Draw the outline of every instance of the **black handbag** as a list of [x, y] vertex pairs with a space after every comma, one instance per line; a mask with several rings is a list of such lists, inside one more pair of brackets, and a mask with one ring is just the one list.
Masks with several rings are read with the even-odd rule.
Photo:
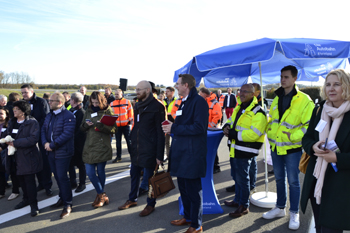
[[151, 198], [159, 198], [164, 196], [170, 191], [176, 188], [175, 187], [175, 186], [169, 172], [164, 171], [164, 164], [163, 167], [162, 165], [163, 171], [159, 172], [158, 171], [159, 165], [157, 164], [152, 177], [149, 178], [149, 186], [148, 197]]

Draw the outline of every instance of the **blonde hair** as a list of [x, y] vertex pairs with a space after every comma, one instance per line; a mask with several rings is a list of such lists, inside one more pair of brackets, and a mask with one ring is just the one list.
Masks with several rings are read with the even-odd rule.
[[332, 75], [336, 75], [338, 78], [341, 84], [342, 90], [342, 98], [345, 100], [350, 100], [350, 75], [343, 69], [337, 69], [328, 73], [325, 79], [324, 85], [323, 86], [321, 90], [321, 97], [325, 100], [329, 99], [328, 98], [326, 94], [326, 88], [327, 78]]

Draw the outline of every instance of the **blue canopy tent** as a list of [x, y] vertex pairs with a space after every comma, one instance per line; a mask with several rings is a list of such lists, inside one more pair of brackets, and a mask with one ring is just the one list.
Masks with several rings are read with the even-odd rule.
[[[346, 59], [350, 57], [350, 42], [315, 39], [277, 39], [263, 38], [257, 40], [238, 44], [230, 45], [211, 50], [196, 56], [184, 66], [175, 72], [174, 79], [176, 83], [179, 73], [190, 73], [195, 77], [198, 87], [203, 77], [205, 86], [209, 88], [220, 87], [238, 87], [247, 82], [249, 75], [253, 82], [258, 82], [262, 79], [261, 84], [279, 83], [280, 77], [280, 69], [288, 65], [292, 65], [296, 66], [299, 72], [298, 77], [298, 81], [317, 81], [320, 76], [325, 77], [329, 71], [338, 68], [345, 68], [346, 64]], [[258, 67], [261, 63], [261, 69]]]
[[[263, 38], [256, 40], [238, 44], [230, 45], [211, 50], [196, 56], [184, 66], [175, 72], [173, 81], [176, 82], [180, 73], [192, 74], [195, 78], [198, 87], [202, 78], [206, 87], [210, 88], [231, 87], [239, 87], [247, 82], [249, 75], [253, 82], [263, 84], [280, 83], [280, 71], [284, 66], [293, 65], [298, 69], [298, 77], [297, 81], [318, 81], [319, 76], [325, 77], [329, 71], [338, 68], [345, 68], [346, 64], [346, 60], [350, 58], [350, 42], [330, 40], [296, 38], [294, 39], [279, 39]], [[260, 192], [253, 194], [251, 198], [252, 203], [261, 207], [269, 208], [275, 206], [275, 194], [268, 191], [267, 164], [265, 158], [265, 181], [266, 191], [263, 197]], [[264, 90], [261, 90], [262, 95]]]

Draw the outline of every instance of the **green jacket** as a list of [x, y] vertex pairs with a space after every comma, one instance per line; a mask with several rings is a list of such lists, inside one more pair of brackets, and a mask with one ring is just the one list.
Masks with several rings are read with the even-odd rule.
[[[319, 216], [319, 224], [326, 227], [335, 229], [350, 230], [350, 211], [349, 213], [350, 205], [349, 197], [350, 189], [350, 184], [349, 180], [350, 176], [350, 128], [349, 124], [350, 120], [350, 111], [345, 114], [342, 122], [337, 133], [335, 141], [340, 149], [341, 153], [336, 153], [337, 159], [337, 164], [338, 172], [335, 172], [331, 165], [329, 163], [326, 172], [322, 192]], [[313, 173], [317, 158], [314, 154], [312, 147], [319, 139], [319, 133], [315, 129], [315, 128], [320, 120], [324, 102], [320, 102], [320, 111], [316, 114], [318, 107], [315, 107], [310, 122], [308, 130], [302, 140], [302, 145], [306, 153], [310, 155], [310, 159], [308, 165], [303, 183], [302, 192], [300, 202], [301, 210], [305, 213], [306, 208], [310, 194], [313, 196], [314, 189], [316, 184], [316, 179], [313, 175]]]
[[[114, 133], [116, 130], [115, 124], [114, 126], [107, 126], [102, 123], [98, 122], [101, 119], [103, 115], [114, 115], [112, 110], [109, 105], [106, 110], [100, 110], [97, 112], [97, 116], [93, 117], [92, 116], [94, 113], [90, 107], [86, 109], [80, 128], [81, 130], [87, 132], [87, 134], [82, 156], [84, 163], [92, 164], [104, 162], [112, 159], [112, 153], [111, 140], [110, 135]], [[85, 119], [89, 119], [95, 125], [91, 126], [88, 126]], [[96, 128], [101, 131], [96, 131], [95, 128]]]

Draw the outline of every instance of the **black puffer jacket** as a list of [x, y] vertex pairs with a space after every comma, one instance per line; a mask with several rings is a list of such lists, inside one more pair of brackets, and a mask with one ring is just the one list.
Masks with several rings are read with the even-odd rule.
[[151, 93], [145, 101], [141, 101], [136, 104], [134, 112], [135, 120], [134, 126], [131, 132], [131, 142], [132, 146], [131, 155], [131, 160], [133, 164], [142, 167], [151, 168], [155, 168], [156, 162], [156, 158], [163, 161], [164, 157], [165, 136], [162, 130], [161, 124], [165, 119], [165, 109], [164, 105], [154, 98]]
[[[33, 174], [37, 173], [41, 171], [43, 166], [42, 162], [42, 158], [40, 154], [37, 145], [38, 141], [39, 143], [40, 129], [39, 124], [37, 120], [31, 116], [27, 116], [25, 120], [19, 127], [18, 132], [13, 143], [14, 146], [17, 150], [14, 155], [12, 155], [16, 162], [17, 175], [24, 175]], [[7, 130], [7, 135], [10, 135], [13, 130], [13, 126], [17, 120], [17, 118], [12, 118], [9, 122]], [[7, 171], [11, 169], [10, 166], [11, 166], [9, 156], [7, 155], [6, 163], [6, 169]], [[6, 155], [7, 153], [7, 148], [6, 150]]]

